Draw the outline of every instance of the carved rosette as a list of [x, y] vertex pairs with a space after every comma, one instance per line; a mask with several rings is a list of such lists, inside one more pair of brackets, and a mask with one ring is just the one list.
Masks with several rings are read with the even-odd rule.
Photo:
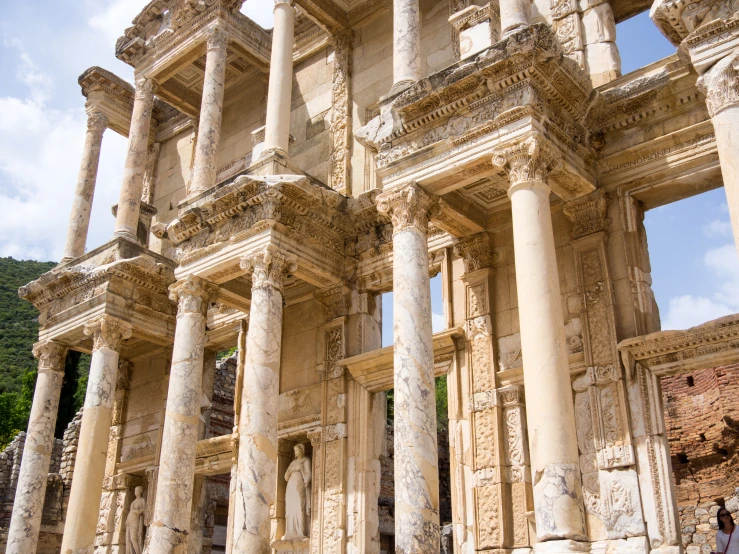
[[493, 165], [505, 171], [508, 175], [511, 188], [517, 185], [529, 182], [537, 182], [547, 186], [547, 177], [550, 171], [559, 168], [561, 164], [558, 152], [538, 133], [533, 133], [514, 145], [499, 149], [495, 151], [492, 159]]
[[41, 341], [34, 344], [32, 352], [34, 357], [38, 360], [38, 371], [47, 370], [60, 372], [64, 372], [65, 361], [68, 349], [66, 345], [53, 341]]
[[281, 252], [269, 247], [262, 251], [246, 257], [242, 258], [240, 264], [240, 268], [251, 274], [252, 284], [252, 288], [272, 287], [282, 293], [284, 286], [284, 281], [286, 277], [297, 269], [296, 256]]
[[197, 313], [205, 316], [210, 303], [217, 298], [218, 290], [217, 286], [201, 278], [193, 276], [188, 277], [175, 283], [169, 287], [169, 296], [171, 300], [178, 303], [178, 316], [185, 313]]
[[380, 194], [375, 198], [378, 212], [389, 217], [393, 225], [394, 233], [410, 229], [415, 229], [425, 234], [428, 232], [428, 225], [430, 218], [438, 208], [438, 198], [425, 192], [416, 183], [410, 183]]
[[713, 117], [721, 111], [739, 103], [739, 53], [735, 53], [724, 58], [697, 80], [698, 89], [706, 96], [706, 102], [710, 116]]
[[223, 25], [216, 25], [208, 30], [206, 45], [207, 51], [216, 50], [225, 50], [228, 44], [229, 36], [228, 31], [221, 26]]
[[97, 350], [103, 348], [119, 351], [122, 340], [130, 338], [132, 333], [132, 328], [131, 324], [115, 317], [107, 315], [104, 315], [99, 318], [85, 324], [84, 329], [85, 335], [93, 337], [93, 350]]
[[455, 244], [454, 249], [455, 254], [463, 259], [466, 274], [482, 269], [491, 268], [493, 264], [494, 257], [490, 247], [488, 234], [481, 233], [472, 237], [466, 238], [459, 241]]
[[607, 232], [611, 221], [607, 217], [607, 209], [608, 199], [606, 195], [601, 189], [592, 194], [569, 203], [565, 206], [564, 211], [565, 216], [573, 223], [572, 236], [573, 239], [578, 239], [597, 232]]
[[92, 112], [88, 114], [87, 123], [87, 131], [96, 135], [97, 136], [101, 136], [106, 129], [108, 125], [108, 121], [107, 117], [103, 114], [99, 112]]

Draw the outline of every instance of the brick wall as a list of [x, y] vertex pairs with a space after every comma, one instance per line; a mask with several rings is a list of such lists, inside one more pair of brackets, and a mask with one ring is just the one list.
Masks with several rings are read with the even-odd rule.
[[681, 523], [683, 544], [689, 554], [707, 554], [715, 547], [716, 513], [720, 505], [724, 505], [734, 514], [735, 520], [739, 522], [739, 500], [737, 496], [739, 481], [739, 364], [732, 364], [661, 379], [666, 423]]

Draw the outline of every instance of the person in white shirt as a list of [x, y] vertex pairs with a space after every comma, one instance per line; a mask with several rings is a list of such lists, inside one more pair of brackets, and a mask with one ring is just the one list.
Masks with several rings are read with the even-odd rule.
[[739, 554], [739, 531], [737, 533], [734, 521], [729, 511], [722, 506], [717, 512], [718, 530], [716, 536], [716, 549], [715, 554]]

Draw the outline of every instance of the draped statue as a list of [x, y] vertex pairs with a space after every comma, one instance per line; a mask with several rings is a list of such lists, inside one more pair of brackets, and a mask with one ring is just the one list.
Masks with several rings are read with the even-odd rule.
[[142, 498], [143, 490], [142, 486], [137, 486], [134, 491], [135, 497], [130, 506], [128, 515], [126, 519], [126, 554], [142, 554], [144, 539], [144, 513], [146, 506], [146, 501]]
[[309, 536], [311, 501], [311, 459], [305, 456], [305, 445], [297, 444], [294, 448], [295, 459], [290, 464], [285, 474], [285, 479], [287, 483], [285, 497], [285, 532], [282, 540], [290, 540], [304, 538]]

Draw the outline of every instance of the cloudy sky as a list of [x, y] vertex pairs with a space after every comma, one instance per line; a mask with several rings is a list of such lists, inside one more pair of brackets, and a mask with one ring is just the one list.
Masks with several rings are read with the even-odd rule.
[[[0, 205], [4, 206], [0, 220], [0, 255], [19, 259], [60, 260], [84, 137], [86, 117], [77, 78], [88, 66], [99, 65], [130, 81], [133, 71], [114, 57], [114, 43], [147, 0], [28, 0], [6, 3], [0, 15], [0, 66], [4, 69], [0, 87]], [[684, 328], [725, 314], [739, 312], [739, 260], [733, 245], [723, 188], [649, 213], [646, 217], [653, 271], [653, 286], [662, 312], [663, 328]], [[88, 250], [106, 242], [112, 234], [113, 224], [110, 208], [117, 200], [126, 143], [124, 139], [108, 129], [104, 137], [88, 245]], [[675, 50], [658, 33], [645, 14], [618, 25], [618, 41], [625, 73], [670, 54]], [[242, 11], [265, 27], [271, 27], [271, 0], [247, 0]], [[442, 322], [438, 286], [434, 286], [434, 307], [436, 328]]]

